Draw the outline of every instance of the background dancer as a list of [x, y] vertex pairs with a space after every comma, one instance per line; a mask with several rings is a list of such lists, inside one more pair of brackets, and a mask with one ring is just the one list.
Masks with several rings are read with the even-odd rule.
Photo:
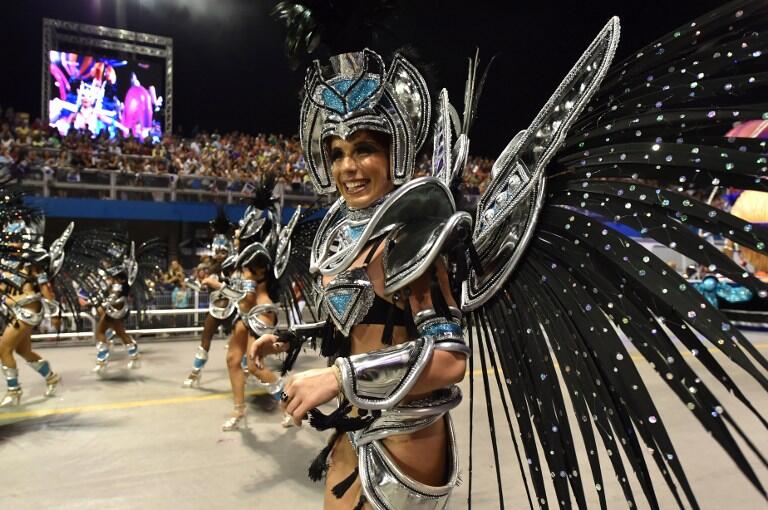
[[235, 240], [238, 250], [235, 273], [230, 279], [230, 288], [224, 287], [223, 294], [237, 303], [239, 314], [228, 343], [227, 366], [234, 398], [234, 409], [232, 415], [222, 426], [223, 431], [236, 430], [247, 425], [245, 409], [245, 383], [249, 375], [256, 377], [270, 394], [279, 396], [282, 388], [280, 377], [265, 367], [248, 367], [246, 353], [252, 334], [260, 335], [276, 327], [278, 307], [274, 304], [278, 300], [277, 283], [272, 271], [273, 252], [277, 242], [278, 217], [272, 196], [274, 176], [268, 174], [260, 184], [252, 203], [240, 223]]
[[0, 312], [6, 325], [0, 338], [0, 359], [8, 390], [0, 402], [0, 407], [18, 406], [23, 393], [13, 352], [18, 354], [45, 379], [46, 386], [45, 397], [55, 396], [60, 379], [59, 374], [53, 371], [49, 362], [31, 349], [31, 333], [42, 321], [45, 316], [51, 317], [51, 323], [58, 330], [61, 324], [60, 305], [56, 301], [50, 280], [55, 277], [63, 262], [65, 246], [74, 226], [70, 224], [61, 237], [54, 242], [48, 251], [43, 248], [44, 217], [41, 212], [24, 206], [21, 192], [12, 188], [7, 179], [0, 177], [0, 216], [2, 220], [0, 235]]
[[236, 309], [236, 304], [226, 297], [222, 291], [223, 287], [228, 284], [230, 274], [235, 265], [236, 257], [232, 243], [228, 237], [231, 226], [221, 210], [218, 216], [212, 223], [212, 227], [216, 233], [211, 243], [211, 250], [213, 254], [213, 265], [208, 276], [201, 281], [202, 285], [198, 286], [194, 281], [186, 284], [195, 290], [206, 288], [210, 290], [209, 299], [209, 312], [205, 317], [201, 341], [194, 358], [192, 370], [183, 383], [183, 387], [188, 388], [199, 386], [202, 375], [202, 370], [207, 362], [213, 336], [220, 326], [224, 326], [227, 331], [231, 325]]
[[145, 242], [137, 248], [127, 237], [112, 231], [97, 230], [83, 233], [78, 242], [92, 249], [107, 253], [110, 257], [101, 261], [106, 267], [95, 272], [85, 281], [84, 290], [99, 317], [95, 332], [97, 355], [93, 371], [101, 376], [105, 375], [109, 364], [110, 348], [107, 337], [107, 330], [111, 329], [121, 340], [128, 350], [129, 358], [128, 368], [133, 369], [140, 367], [138, 343], [126, 332], [124, 320], [129, 315], [131, 306], [137, 311], [139, 320], [150, 299], [150, 291], [148, 283], [156, 278], [161, 271], [164, 257], [164, 248], [160, 240], [156, 239]]

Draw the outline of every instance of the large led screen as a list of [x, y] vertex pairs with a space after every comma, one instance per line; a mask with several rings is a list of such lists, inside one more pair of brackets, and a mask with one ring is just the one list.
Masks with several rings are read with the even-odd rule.
[[165, 70], [163, 61], [127, 60], [68, 52], [50, 51], [50, 71], [52, 78], [49, 105], [49, 123], [65, 136], [71, 129], [89, 131], [94, 137], [106, 132], [111, 139], [119, 134], [126, 137], [132, 136], [142, 140], [149, 138], [157, 140], [162, 136], [164, 113], [163, 88]]

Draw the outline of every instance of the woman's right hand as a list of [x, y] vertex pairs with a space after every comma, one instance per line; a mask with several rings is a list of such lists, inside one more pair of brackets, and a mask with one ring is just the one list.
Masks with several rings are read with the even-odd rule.
[[256, 367], [260, 369], [263, 368], [262, 358], [268, 355], [281, 353], [287, 351], [289, 347], [289, 344], [285, 342], [280, 342], [278, 336], [271, 334], [264, 334], [251, 344], [248, 355]]

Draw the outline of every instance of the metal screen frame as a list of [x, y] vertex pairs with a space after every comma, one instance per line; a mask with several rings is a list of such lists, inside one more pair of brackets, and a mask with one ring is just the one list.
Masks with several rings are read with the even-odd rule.
[[165, 83], [164, 98], [165, 104], [164, 133], [172, 133], [173, 103], [173, 38], [95, 25], [83, 24], [48, 18], [43, 18], [42, 63], [41, 118], [48, 123], [49, 115], [49, 97], [51, 85], [50, 64], [50, 51], [59, 49], [60, 43], [68, 43], [78, 46], [99, 48], [133, 54], [161, 58], [165, 60]]

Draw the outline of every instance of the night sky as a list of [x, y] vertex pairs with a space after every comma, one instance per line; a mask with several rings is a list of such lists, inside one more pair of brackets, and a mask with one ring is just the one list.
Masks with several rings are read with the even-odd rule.
[[[305, 69], [292, 70], [284, 53], [285, 26], [268, 15], [274, 0], [4, 0], [0, 20], [0, 45], [3, 57], [0, 104], [39, 115], [42, 19], [46, 17], [102, 25], [168, 36], [174, 39], [174, 128], [188, 134], [195, 128], [204, 130], [297, 133], [299, 93]], [[460, 111], [467, 59], [479, 45], [483, 61], [498, 53], [480, 107], [479, 119], [473, 132], [472, 153], [495, 157], [518, 130], [525, 128], [584, 49], [612, 14], [622, 19], [622, 38], [617, 58], [623, 58], [665, 33], [723, 3], [709, 0], [685, 1], [651, 0], [547, 2], [402, 0], [398, 11], [386, 21], [390, 29], [373, 49], [385, 54], [405, 44], [415, 48], [423, 61], [432, 63], [432, 89], [446, 87]]]

